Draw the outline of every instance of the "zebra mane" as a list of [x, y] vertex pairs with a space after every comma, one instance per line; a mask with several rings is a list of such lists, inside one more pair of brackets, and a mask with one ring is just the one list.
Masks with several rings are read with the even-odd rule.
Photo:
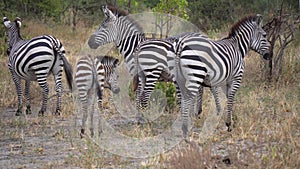
[[117, 8], [112, 6], [108, 6], [108, 9], [112, 11], [113, 13], [119, 17], [122, 16], [128, 16], [129, 14], [127, 11], [123, 10]]
[[236, 34], [241, 26], [243, 26], [245, 23], [255, 21], [257, 16], [255, 15], [249, 15], [251, 16], [247, 16], [243, 18], [233, 25], [227, 37], [223, 39], [226, 39], [236, 36]]
[[127, 18], [128, 21], [134, 25], [135, 25], [138, 30], [143, 31], [143, 28], [139, 25], [141, 24], [137, 23], [135, 19], [131, 18], [129, 13], [127, 12], [129, 11], [122, 10], [112, 6], [108, 6], [108, 9], [111, 10], [114, 14], [115, 15], [118, 17], [122, 17], [122, 16]]

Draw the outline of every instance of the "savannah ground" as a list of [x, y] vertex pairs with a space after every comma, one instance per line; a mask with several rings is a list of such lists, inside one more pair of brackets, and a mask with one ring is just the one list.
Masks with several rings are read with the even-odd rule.
[[[77, 105], [64, 80], [63, 109], [60, 118], [50, 115], [55, 109], [55, 97], [53, 77], [49, 77], [50, 92], [47, 113], [45, 117], [38, 117], [37, 113], [40, 107], [41, 93], [40, 87], [33, 81], [31, 88], [31, 94], [33, 111], [32, 115], [16, 117], [15, 112], [17, 105], [17, 98], [14, 84], [7, 66], [7, 56], [1, 56], [0, 63], [0, 90], [1, 94], [0, 103], [0, 168], [179, 168], [263, 168], [300, 168], [300, 60], [300, 47], [291, 45], [285, 54], [282, 75], [278, 82], [269, 83], [265, 81], [262, 73], [263, 65], [261, 58], [252, 51], [246, 57], [246, 69], [242, 84], [235, 98], [234, 115], [237, 118], [232, 132], [227, 132], [224, 127], [225, 121], [221, 121], [213, 136], [204, 143], [200, 143], [197, 138], [193, 137], [191, 143], [183, 142], [170, 151], [148, 159], [135, 159], [118, 156], [101, 149], [88, 138], [81, 139], [75, 124], [76, 111]], [[95, 28], [88, 28], [79, 23], [76, 31], [72, 32], [69, 27], [63, 26], [48, 25], [35, 21], [23, 20], [24, 26], [22, 32], [23, 36], [30, 37], [45, 34], [52, 34], [62, 41], [65, 47], [69, 61], [74, 66], [86, 41]], [[144, 137], [154, 135], [153, 125], [142, 127], [126, 124], [118, 129], [131, 136]], [[208, 116], [208, 97], [211, 97], [209, 92], [205, 89], [202, 118], [197, 121], [195, 127], [201, 127], [203, 119]], [[105, 118], [118, 123], [117, 119], [111, 119], [118, 113], [110, 108], [107, 99], [105, 105], [110, 114], [106, 113]], [[164, 118], [171, 118], [174, 116], [167, 113]], [[217, 33], [213, 36], [217, 37], [224, 33]], [[191, 135], [196, 135], [198, 131], [194, 131]]]

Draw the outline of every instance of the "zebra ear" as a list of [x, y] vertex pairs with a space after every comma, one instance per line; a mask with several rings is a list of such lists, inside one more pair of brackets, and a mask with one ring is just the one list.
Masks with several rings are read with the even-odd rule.
[[102, 5], [102, 9], [106, 17], [107, 18], [116, 19], [116, 17], [113, 13], [107, 6], [107, 5], [103, 6]]
[[19, 27], [17, 28], [21, 28], [21, 18], [17, 17], [16, 16], [16, 21], [15, 19], [16, 25]]
[[3, 17], [3, 22], [5, 26], [5, 27], [9, 28], [10, 24], [10, 22], [8, 18], [7, 17]]
[[262, 24], [262, 15], [258, 14], [256, 16], [256, 21], [257, 25], [261, 26]]

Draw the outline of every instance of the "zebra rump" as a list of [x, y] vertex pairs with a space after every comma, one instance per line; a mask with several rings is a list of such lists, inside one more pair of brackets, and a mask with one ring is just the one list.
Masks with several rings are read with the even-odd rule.
[[[82, 125], [80, 134], [82, 138], [85, 133], [85, 130], [88, 113], [89, 111], [90, 117], [90, 128], [91, 136], [94, 136], [93, 120], [95, 96], [95, 92], [97, 96], [98, 107], [101, 111], [102, 107], [102, 102], [103, 92], [104, 88], [109, 88], [113, 93], [117, 93], [121, 90], [118, 86], [117, 80], [118, 76], [117, 67], [119, 60], [115, 58], [107, 56], [98, 56], [93, 58], [89, 55], [80, 58], [77, 63], [76, 68], [75, 78], [74, 82], [75, 82], [76, 89], [81, 105], [80, 111], [82, 115]], [[100, 118], [99, 120], [99, 126], [100, 124]], [[98, 132], [101, 132], [100, 128]]]

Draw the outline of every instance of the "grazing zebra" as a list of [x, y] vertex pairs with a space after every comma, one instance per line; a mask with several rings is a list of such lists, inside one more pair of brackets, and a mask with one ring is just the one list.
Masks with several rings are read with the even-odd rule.
[[7, 52], [9, 55], [9, 61], [8, 66], [15, 84], [18, 96], [18, 108], [16, 114], [18, 116], [22, 114], [22, 98], [21, 79], [25, 80], [26, 109], [26, 113], [29, 114], [31, 113], [30, 101], [30, 81], [37, 81], [40, 86], [43, 90], [43, 95], [42, 106], [39, 112], [39, 115], [43, 115], [46, 110], [49, 89], [48, 88], [48, 84], [46, 80], [51, 71], [54, 76], [56, 86], [57, 98], [57, 105], [55, 114], [60, 114], [61, 108], [62, 84], [62, 72], [64, 67], [69, 87], [72, 89], [72, 69], [66, 58], [64, 48], [59, 40], [54, 37], [49, 35], [45, 35], [36, 37], [29, 40], [24, 40], [21, 36], [20, 30], [21, 26], [21, 18], [16, 18], [14, 22], [10, 22], [8, 18], [4, 16], [3, 20], [6, 28], [6, 33], [8, 40], [8, 48]]
[[92, 94], [97, 93], [98, 101], [98, 106], [100, 110], [102, 107], [102, 97], [103, 91], [105, 84], [113, 93], [117, 93], [121, 90], [118, 86], [117, 80], [118, 76], [117, 67], [119, 60], [115, 58], [106, 56], [98, 56], [94, 59], [90, 56], [86, 56], [79, 59], [76, 66], [75, 83], [78, 93], [82, 107], [81, 106], [81, 111], [83, 115], [82, 121], [81, 136], [85, 134], [85, 130], [88, 113], [88, 110], [90, 113], [91, 125], [90, 129], [92, 137], [94, 135], [93, 124], [94, 102], [95, 96]]
[[[149, 39], [142, 42], [138, 45], [134, 52], [135, 62], [136, 72], [139, 76], [139, 83], [138, 88], [136, 92], [136, 101], [138, 110], [144, 110], [148, 108], [148, 104], [152, 91], [153, 91], [158, 80], [163, 76], [164, 79], [172, 79], [176, 86], [179, 105], [181, 96], [180, 91], [176, 82], [174, 78], [175, 72], [175, 63], [176, 49], [183, 39], [190, 36], [197, 36], [206, 37], [205, 35], [197, 33], [182, 33], [184, 34], [177, 35], [173, 37], [167, 38], [166, 40], [156, 39]], [[202, 96], [203, 92], [202, 87], [199, 90], [199, 94], [196, 101], [197, 102], [196, 106], [198, 110], [198, 116], [202, 110]], [[211, 90], [214, 96], [218, 112], [218, 114], [221, 110], [219, 100], [216, 88], [212, 86]]]
[[256, 15], [243, 18], [232, 27], [228, 37], [215, 41], [199, 36], [191, 36], [186, 38], [181, 42], [177, 52], [176, 72], [175, 77], [182, 93], [182, 104], [181, 113], [183, 120], [182, 130], [185, 137], [187, 136], [188, 130], [187, 122], [188, 116], [188, 108], [201, 86], [219, 86], [226, 85], [226, 89], [225, 93], [228, 100], [226, 114], [227, 112], [227, 118], [226, 125], [230, 132], [231, 118], [231, 113], [235, 94], [240, 85], [242, 79], [244, 68], [244, 58], [247, 52], [251, 49], [262, 55], [264, 59], [270, 59], [270, 44], [267, 40], [266, 33], [261, 26], [262, 15]]

